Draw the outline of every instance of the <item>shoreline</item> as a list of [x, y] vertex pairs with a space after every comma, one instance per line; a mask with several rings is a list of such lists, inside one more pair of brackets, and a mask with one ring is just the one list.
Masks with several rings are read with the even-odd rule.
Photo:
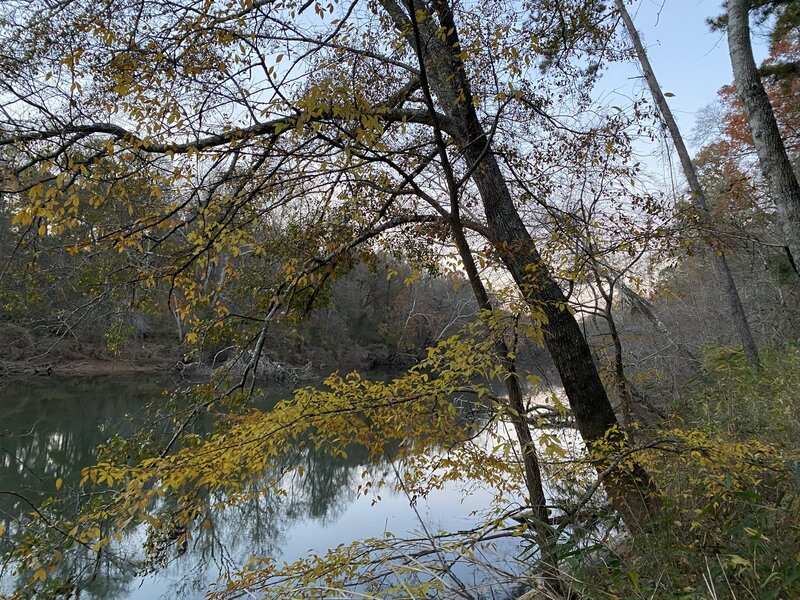
[[145, 374], [167, 374], [175, 367], [175, 360], [166, 358], [156, 359], [138, 359], [132, 358], [114, 359], [85, 358], [81, 359], [56, 360], [49, 362], [9, 361], [0, 361], [0, 378], [6, 377], [29, 376], [45, 377], [54, 376], [89, 376], [112, 375]]

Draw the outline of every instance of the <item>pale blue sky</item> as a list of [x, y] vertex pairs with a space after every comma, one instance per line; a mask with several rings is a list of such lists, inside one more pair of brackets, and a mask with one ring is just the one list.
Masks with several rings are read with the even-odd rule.
[[[642, 36], [655, 72], [663, 90], [676, 95], [668, 100], [688, 142], [698, 110], [715, 101], [720, 87], [733, 81], [725, 32], [710, 32], [705, 19], [721, 13], [721, 0], [638, 0], [628, 7]], [[634, 89], [643, 90], [643, 80], [632, 79], [639, 73], [635, 64], [613, 66], [600, 84], [604, 97], [611, 101], [616, 93], [629, 97]], [[754, 43], [757, 61], [761, 61], [766, 56], [766, 43], [763, 37], [755, 36]]]

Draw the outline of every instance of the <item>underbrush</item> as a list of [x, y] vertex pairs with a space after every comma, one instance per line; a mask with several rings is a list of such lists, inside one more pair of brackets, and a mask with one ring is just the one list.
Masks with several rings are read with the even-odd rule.
[[680, 426], [642, 436], [639, 460], [656, 480], [662, 499], [661, 513], [647, 530], [627, 535], [592, 550], [592, 555], [576, 556], [572, 564], [576, 588], [585, 598], [725, 598], [778, 599], [800, 598], [800, 367], [800, 350], [792, 347], [781, 353], [764, 353], [762, 367], [757, 373], [749, 369], [741, 355], [725, 348], [707, 348], [703, 377], [695, 382], [681, 413], [670, 420]]

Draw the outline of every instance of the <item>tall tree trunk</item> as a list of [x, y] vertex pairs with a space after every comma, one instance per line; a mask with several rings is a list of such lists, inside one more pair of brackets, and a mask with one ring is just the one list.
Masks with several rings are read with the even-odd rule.
[[[677, 124], [657, 80], [638, 32], [626, 8], [623, 0], [615, 0], [616, 6], [630, 37], [653, 99], [666, 125], [674, 144], [695, 205], [703, 225], [710, 228], [711, 220], [707, 200]], [[759, 354], [731, 271], [725, 255], [712, 246], [713, 261], [728, 301], [732, 319], [749, 364], [757, 368], [760, 364]]]
[[[540, 465], [528, 422], [522, 386], [511, 352], [502, 333], [490, 332], [493, 337], [494, 350], [506, 373], [504, 381], [508, 394], [509, 414], [522, 450], [522, 459], [530, 505], [534, 510], [535, 517], [533, 526], [546, 562], [553, 567], [553, 572], [557, 571], [549, 525], [549, 517], [546, 498], [543, 488]], [[480, 308], [485, 311], [492, 311], [493, 307], [478, 270], [461, 222], [460, 191], [448, 154], [448, 148], [439, 125], [434, 123], [434, 135], [449, 193], [450, 209], [449, 222], [451, 234], [463, 263], [474, 295]], [[420, 54], [420, 86], [429, 110], [435, 115], [436, 108], [427, 74], [426, 65]], [[412, 38], [415, 48], [422, 47], [418, 23], [414, 20]], [[408, 8], [413, 12], [413, 5]]]
[[771, 104], [758, 72], [751, 46], [749, 20], [749, 0], [728, 0], [728, 25], [727, 32], [731, 62], [738, 95], [745, 107], [757, 155], [779, 217], [786, 244], [793, 266], [800, 263], [800, 184], [787, 154]]
[[[507, 374], [504, 381], [508, 396], [508, 405], [510, 409], [510, 419], [521, 447], [525, 478], [534, 519], [529, 525], [535, 533], [540, 552], [539, 568], [543, 581], [551, 591], [560, 596], [564, 593], [564, 587], [558, 567], [558, 558], [556, 552], [556, 540], [550, 527], [550, 519], [546, 495], [543, 487], [541, 469], [528, 420], [521, 381], [507, 343], [500, 332], [494, 339], [495, 351]], [[452, 214], [451, 231], [474, 294], [480, 308], [487, 311], [494, 310], [482, 281], [457, 214]]]
[[[549, 517], [546, 498], [542, 482], [541, 470], [531, 432], [528, 424], [521, 381], [511, 358], [510, 350], [504, 338], [497, 335], [494, 344], [496, 353], [507, 373], [504, 383], [508, 394], [508, 402], [511, 409], [511, 420], [521, 447], [526, 482], [530, 503], [537, 517], [537, 532], [545, 542], [549, 531], [541, 525], [549, 523]], [[482, 281], [461, 225], [455, 218], [451, 225], [451, 231], [473, 292], [480, 308], [486, 311], [494, 310]]]
[[[430, 87], [453, 125], [452, 134], [461, 149], [479, 192], [494, 246], [534, 314], [544, 314], [547, 324], [544, 330], [545, 342], [557, 368], [579, 430], [590, 452], [600, 440], [614, 441], [624, 450], [628, 441], [621, 431], [587, 344], [562, 292], [539, 253], [515, 206], [504, 176], [491, 149], [491, 143], [477, 115], [460, 53], [460, 39], [448, 0], [434, 0], [431, 4], [444, 34], [440, 40], [431, 19], [416, 23], [417, 10], [424, 5], [408, 0], [403, 8], [394, 0], [383, 0], [383, 5], [400, 30], [404, 31], [425, 69]], [[619, 469], [605, 482], [608, 494], [630, 527], [643, 526], [649, 521], [655, 502], [651, 480], [642, 468], [637, 465], [628, 470]], [[608, 466], [599, 461], [597, 465], [601, 473]]]

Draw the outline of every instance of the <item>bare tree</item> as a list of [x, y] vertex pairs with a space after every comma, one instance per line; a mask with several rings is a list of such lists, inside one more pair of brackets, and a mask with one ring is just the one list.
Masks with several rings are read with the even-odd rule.
[[[659, 85], [638, 32], [626, 8], [623, 0], [615, 0], [617, 8], [632, 42], [642, 70], [655, 103], [659, 110], [675, 146], [684, 174], [686, 178], [703, 227], [710, 230], [712, 225], [707, 200], [682, 136], [664, 95]], [[759, 367], [759, 354], [730, 268], [723, 252], [714, 250], [714, 264], [725, 291], [728, 300], [732, 318], [743, 348], [750, 364], [755, 367]]]

